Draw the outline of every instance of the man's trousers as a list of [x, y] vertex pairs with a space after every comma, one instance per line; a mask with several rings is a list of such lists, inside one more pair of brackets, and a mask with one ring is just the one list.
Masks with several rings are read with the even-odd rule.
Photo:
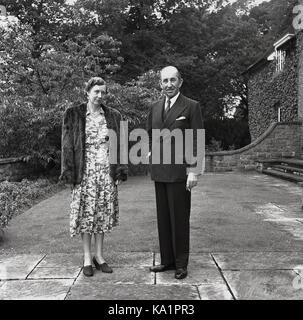
[[188, 263], [189, 251], [189, 225], [191, 201], [191, 192], [186, 190], [186, 181], [168, 183], [155, 181], [156, 200], [158, 229], [161, 260], [161, 264], [168, 265], [175, 265], [176, 268], [186, 268]]

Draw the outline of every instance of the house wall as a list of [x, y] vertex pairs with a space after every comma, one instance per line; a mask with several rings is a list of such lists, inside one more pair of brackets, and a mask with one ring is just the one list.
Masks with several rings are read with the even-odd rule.
[[248, 84], [248, 98], [249, 104], [248, 108], [249, 114], [249, 128], [252, 140], [253, 141], [266, 131], [270, 124], [278, 120], [278, 116], [277, 107], [280, 106], [281, 110], [281, 122], [295, 121], [298, 120], [298, 73], [299, 57], [297, 47], [297, 42], [295, 39], [290, 41], [291, 49], [288, 53], [283, 70], [277, 73], [275, 60], [250, 72]]
[[298, 62], [298, 108], [298, 118], [301, 120], [303, 120], [303, 32], [299, 32], [297, 35], [297, 42]]

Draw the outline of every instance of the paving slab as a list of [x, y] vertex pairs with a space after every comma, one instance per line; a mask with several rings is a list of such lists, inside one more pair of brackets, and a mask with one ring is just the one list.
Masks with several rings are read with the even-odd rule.
[[38, 267], [33, 270], [28, 277], [28, 279], [75, 279], [79, 275], [81, 268], [79, 267], [67, 267], [63, 266], [61, 267], [54, 267], [50, 268], [42, 267]]
[[299, 226], [296, 222], [300, 222], [302, 225], [303, 221], [303, 218], [293, 217], [295, 218], [287, 218], [281, 217], [283, 218], [269, 218], [262, 220], [264, 221], [280, 223], [282, 224], [284, 222], [288, 223], [289, 222], [294, 222], [296, 223], [296, 226]]
[[297, 220], [295, 221], [281, 221], [277, 220], [272, 223], [277, 223], [282, 230], [284, 230], [292, 235], [295, 239], [302, 240], [303, 240], [303, 226], [301, 222]]
[[[188, 269], [195, 268], [216, 268], [216, 265], [210, 253], [191, 253], [189, 256], [189, 258]], [[161, 262], [160, 255], [159, 253], [155, 253], [155, 264], [160, 264]]]
[[154, 284], [154, 273], [149, 272], [148, 268], [140, 267], [119, 267], [113, 268], [113, 273], [104, 273], [101, 271], [94, 269], [94, 277], [88, 277], [84, 276], [82, 272], [77, 279], [74, 285], [76, 287], [84, 284], [97, 282], [101, 284], [108, 283], [113, 284], [111, 285], [118, 284]]
[[303, 289], [296, 289], [293, 285], [293, 280], [294, 282], [299, 275], [293, 271], [287, 270], [242, 270], [240, 271], [223, 271], [223, 274], [231, 289], [236, 299], [243, 300], [303, 300]]
[[143, 266], [148, 267], [152, 265], [153, 265], [154, 256], [154, 252], [113, 252], [112, 254], [108, 256], [107, 260], [110, 265], [114, 267], [118, 266], [131, 266], [138, 267], [138, 266], [145, 267]]
[[26, 279], [27, 276], [42, 259], [46, 255], [26, 254], [20, 254], [14, 255], [0, 255], [0, 280], [21, 279]]
[[234, 300], [233, 296], [232, 295], [228, 289], [227, 285], [226, 285], [223, 280], [222, 283], [208, 284], [199, 285], [198, 288], [201, 299], [202, 300]]
[[[180, 280], [175, 279], [174, 276], [175, 271], [168, 271], [161, 273], [156, 273], [156, 284], [177, 284], [181, 283], [193, 285], [196, 285], [208, 283], [222, 283], [222, 278], [216, 265], [210, 253], [194, 253], [190, 254], [188, 268], [188, 274], [187, 278]], [[155, 264], [160, 264], [160, 254], [156, 252], [155, 257]]]
[[172, 285], [168, 286], [164, 285], [153, 285], [135, 284], [131, 285], [127, 284], [118, 284], [114, 285], [109, 283], [102, 283], [98, 281], [93, 281], [91, 282], [83, 283], [77, 286], [73, 286], [71, 291], [66, 300], [200, 300], [199, 294], [197, 289], [195, 286], [185, 285]]
[[188, 270], [188, 276], [184, 279], [181, 280], [175, 279], [175, 271], [169, 271], [158, 273], [156, 273], [156, 284], [164, 284], [168, 285], [177, 284], [181, 284], [183, 285], [185, 284], [192, 285], [209, 284], [222, 283], [222, 278], [218, 269], [202, 268], [192, 268]]
[[[126, 265], [129, 266], [150, 266], [153, 264], [154, 254], [153, 252], [124, 252], [126, 251], [118, 252], [114, 251], [105, 255], [105, 260], [112, 266], [117, 266], [117, 267]], [[39, 263], [39, 267], [59, 267], [63, 266], [70, 267], [77, 266], [82, 267], [83, 263], [83, 253], [69, 253], [71, 254], [63, 253], [53, 253], [51, 254], [47, 254], [45, 258]], [[79, 248], [79, 252], [82, 250]]]
[[64, 300], [71, 286], [72, 286], [73, 280], [13, 280], [11, 281], [5, 281], [3, 285], [0, 288], [0, 300]]
[[291, 251], [289, 252], [239, 252], [217, 253], [212, 254], [218, 265], [222, 270], [243, 270], [266, 269], [279, 270], [277, 269], [286, 270], [290, 270], [294, 269], [297, 265], [303, 265], [303, 252], [295, 252]]
[[[300, 204], [302, 205], [302, 203], [295, 201], [293, 202], [295, 203], [287, 203], [287, 205], [282, 203], [283, 204], [279, 204], [279, 207], [285, 211], [285, 212], [289, 212], [289, 216], [290, 214], [291, 213], [296, 214], [301, 217], [302, 217], [302, 210]], [[300, 197], [302, 197], [303, 193], [303, 187], [300, 194]]]
[[268, 203], [257, 205], [254, 209], [255, 213], [262, 216], [266, 219], [267, 218], [271, 219], [275, 218], [278, 219], [287, 217], [290, 218], [301, 218], [299, 217], [298, 212], [294, 212], [286, 209], [281, 208], [279, 205], [269, 202]]
[[84, 256], [79, 253], [73, 253], [69, 254], [63, 253], [49, 253], [51, 254], [47, 254], [37, 267], [57, 268], [61, 268], [63, 267], [67, 268], [82, 267], [83, 265], [83, 257]]

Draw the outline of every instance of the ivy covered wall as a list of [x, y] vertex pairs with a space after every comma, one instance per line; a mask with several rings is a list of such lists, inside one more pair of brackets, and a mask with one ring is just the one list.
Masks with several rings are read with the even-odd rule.
[[301, 120], [303, 120], [303, 31], [302, 31], [297, 34], [297, 42], [298, 62], [298, 89], [299, 87], [298, 94], [298, 118]]
[[296, 37], [286, 43], [285, 49], [287, 53], [284, 67], [282, 71], [276, 72], [276, 60], [270, 61], [250, 71], [248, 85], [248, 100], [249, 122], [249, 127], [252, 141], [264, 133], [271, 123], [278, 121], [278, 108], [280, 107], [280, 117], [281, 122], [295, 121], [298, 120], [298, 76], [299, 56], [297, 43], [299, 43]]

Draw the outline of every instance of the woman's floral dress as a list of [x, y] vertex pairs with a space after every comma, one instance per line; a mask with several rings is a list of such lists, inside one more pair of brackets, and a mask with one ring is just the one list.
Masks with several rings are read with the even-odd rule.
[[83, 178], [81, 184], [77, 185], [73, 188], [72, 195], [70, 221], [70, 233], [72, 237], [80, 233], [90, 233], [88, 234], [108, 232], [118, 224], [119, 212], [117, 187], [114, 183], [109, 174], [110, 170], [109, 159], [109, 144], [106, 138], [108, 133], [105, 117], [102, 111], [92, 114], [88, 111], [86, 115], [86, 128], [85, 132], [86, 136], [85, 149], [85, 162]]

